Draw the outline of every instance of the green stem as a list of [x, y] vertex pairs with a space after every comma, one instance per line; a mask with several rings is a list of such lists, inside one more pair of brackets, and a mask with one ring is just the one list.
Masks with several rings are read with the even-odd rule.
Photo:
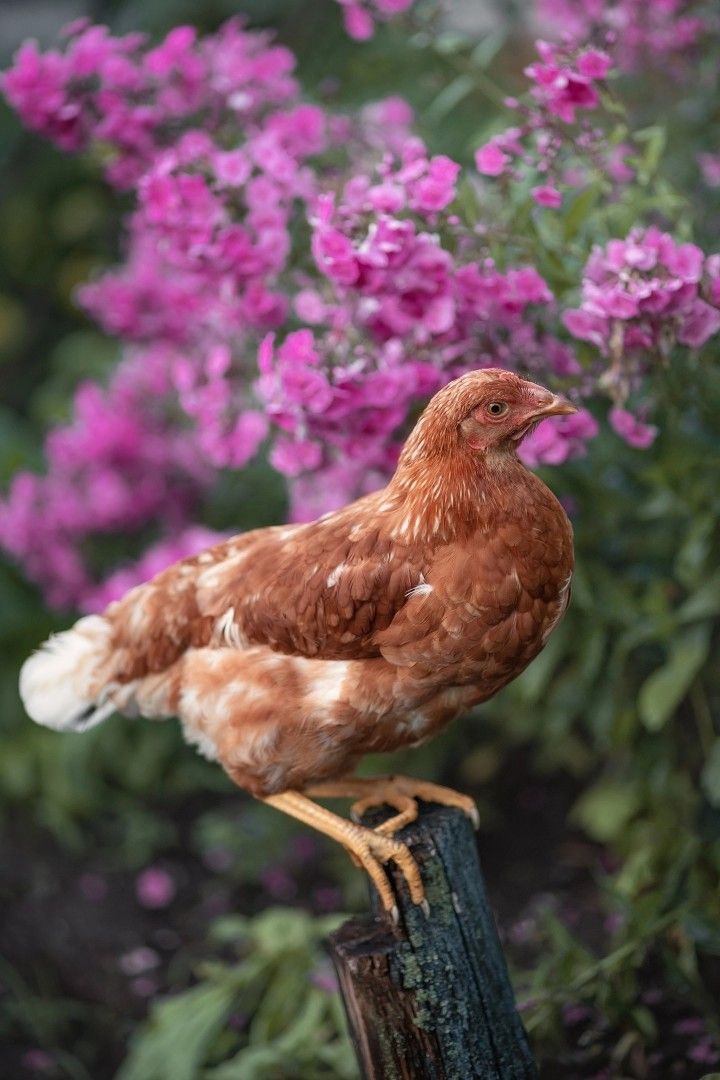
[[600, 976], [609, 974], [626, 959], [647, 946], [648, 942], [658, 935], [676, 920], [680, 914], [677, 908], [667, 913], [652, 924], [644, 935], [627, 942], [583, 971], [561, 990], [550, 990], [533, 999], [533, 1004], [536, 1008], [535, 1015], [525, 1020], [527, 1030], [531, 1031], [540, 1024], [542, 1009], [552, 1004], [567, 1001]]
[[705, 758], [709, 757], [716, 738], [713, 719], [706, 695], [700, 679], [695, 679], [690, 690], [690, 699], [701, 745]]

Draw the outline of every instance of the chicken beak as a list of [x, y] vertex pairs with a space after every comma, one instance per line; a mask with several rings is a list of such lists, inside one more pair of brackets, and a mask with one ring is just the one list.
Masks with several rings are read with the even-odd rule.
[[579, 412], [577, 407], [573, 405], [566, 399], [559, 395], [554, 395], [550, 403], [537, 411], [534, 415], [538, 418], [545, 418], [550, 416], [569, 415]]

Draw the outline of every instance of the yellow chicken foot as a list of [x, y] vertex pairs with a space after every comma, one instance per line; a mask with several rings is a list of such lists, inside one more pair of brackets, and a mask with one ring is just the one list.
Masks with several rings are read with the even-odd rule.
[[356, 821], [371, 807], [385, 805], [391, 806], [400, 812], [377, 827], [375, 832], [391, 835], [416, 819], [418, 811], [416, 799], [461, 809], [471, 820], [475, 828], [479, 827], [479, 815], [474, 800], [452, 789], [430, 782], [403, 776], [390, 775], [370, 778], [351, 777], [315, 785], [307, 793], [320, 797], [346, 797], [358, 799], [351, 808], [352, 819]]
[[394, 839], [345, 819], [324, 808], [297, 791], [289, 791], [265, 797], [262, 801], [316, 829], [342, 844], [369, 875], [379, 894], [384, 908], [390, 915], [394, 922], [398, 922], [399, 914], [390, 883], [384, 869], [384, 864], [392, 860], [398, 867], [405, 878], [413, 902], [422, 906], [427, 913], [429, 909], [424, 894], [424, 888], [418, 867], [408, 847]]
[[418, 814], [418, 805], [412, 797], [397, 790], [388, 783], [386, 777], [370, 778], [347, 777], [337, 781], [323, 782], [306, 789], [306, 794], [318, 797], [335, 798], [351, 798], [356, 800], [351, 807], [351, 817], [354, 822], [359, 822], [366, 810], [376, 806], [388, 805], [398, 810], [398, 814], [375, 827], [373, 831], [382, 835], [393, 835], [397, 831], [415, 820]]

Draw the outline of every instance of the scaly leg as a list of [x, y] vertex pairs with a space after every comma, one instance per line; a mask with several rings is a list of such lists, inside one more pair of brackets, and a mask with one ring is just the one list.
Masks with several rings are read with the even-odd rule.
[[374, 883], [386, 911], [397, 921], [398, 913], [391, 887], [383, 867], [384, 862], [394, 861], [405, 877], [413, 902], [427, 908], [422, 880], [416, 863], [408, 847], [400, 842], [342, 818], [312, 801], [298, 791], [287, 791], [277, 795], [266, 796], [262, 801], [286, 813], [336, 840], [344, 846], [366, 871]]
[[431, 782], [408, 777], [391, 775], [371, 778], [349, 777], [335, 781], [313, 785], [307, 792], [319, 797], [350, 797], [358, 800], [353, 804], [351, 813], [354, 820], [358, 820], [366, 810], [374, 806], [389, 805], [401, 811], [373, 831], [389, 835], [416, 819], [418, 811], [416, 799], [459, 808], [471, 819], [475, 828], [479, 828], [479, 815], [473, 799], [451, 789]]
[[374, 806], [389, 805], [399, 811], [396, 815], [374, 828], [374, 832], [390, 836], [417, 818], [418, 808], [416, 801], [411, 797], [394, 788], [387, 778], [369, 778], [347, 777], [337, 781], [323, 782], [306, 789], [306, 794], [311, 796], [333, 798], [351, 798], [356, 800], [351, 807], [352, 821], [359, 822], [364, 812]]

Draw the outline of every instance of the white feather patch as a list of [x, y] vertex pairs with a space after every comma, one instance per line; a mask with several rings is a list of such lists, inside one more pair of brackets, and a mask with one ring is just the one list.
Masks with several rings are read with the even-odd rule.
[[424, 577], [421, 573], [418, 584], [406, 592], [406, 597], [409, 599], [428, 595], [433, 592], [433, 587], [425, 581]]
[[340, 562], [331, 572], [326, 580], [326, 587], [331, 588], [336, 585], [342, 572], [346, 569], [346, 563]]
[[106, 657], [111, 628], [109, 622], [101, 616], [91, 615], [80, 619], [73, 628], [52, 636], [26, 661], [21, 670], [19, 686], [21, 698], [28, 714], [35, 722], [54, 729], [81, 731], [93, 726], [109, 716], [116, 709], [112, 702], [102, 700], [92, 685], [98, 669]]
[[235, 608], [231, 607], [219, 617], [215, 625], [215, 635], [220, 644], [227, 645], [234, 648], [242, 648], [246, 641], [241, 631], [240, 627], [235, 621]]

